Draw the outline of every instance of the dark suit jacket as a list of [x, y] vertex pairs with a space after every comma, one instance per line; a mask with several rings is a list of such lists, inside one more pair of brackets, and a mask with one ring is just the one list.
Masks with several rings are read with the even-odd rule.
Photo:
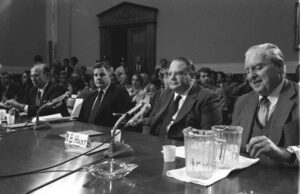
[[[183, 129], [189, 126], [199, 129], [210, 129], [212, 125], [219, 124], [222, 122], [222, 118], [221, 107], [218, 96], [213, 92], [207, 89], [197, 86], [193, 86], [189, 92], [185, 101], [178, 113], [178, 114], [173, 124], [170, 128], [168, 134], [168, 138], [178, 139], [183, 140]], [[160, 129], [161, 124], [167, 108], [174, 95], [173, 91], [169, 89], [165, 89], [160, 95], [156, 102], [150, 117], [150, 126], [151, 134], [155, 135], [159, 135], [159, 130], [166, 130], [164, 129]]]
[[[117, 86], [113, 84], [110, 84], [103, 98], [99, 109], [97, 113], [97, 118], [94, 124], [112, 127], [114, 125], [118, 118], [119, 117], [113, 116], [113, 113], [125, 113], [130, 107], [131, 101], [127, 91], [122, 87]], [[84, 99], [78, 120], [82, 122], [88, 122], [92, 107], [96, 98], [98, 91], [94, 91], [94, 92], [88, 95], [86, 99]]]
[[[299, 89], [299, 85], [291, 81], [285, 80], [278, 100], [270, 122], [270, 133], [269, 137], [276, 145], [286, 147], [292, 145], [299, 145], [299, 94], [298, 96]], [[242, 142], [242, 146], [245, 146], [249, 141], [251, 137], [252, 128], [257, 110], [259, 99], [258, 95], [254, 91], [240, 97], [236, 102], [234, 111], [233, 116], [232, 125], [243, 126]]]
[[[28, 96], [25, 100], [25, 104], [28, 104], [28, 115], [30, 116], [34, 116], [37, 114], [37, 110], [44, 104], [57, 97], [64, 94], [66, 91], [65, 89], [50, 82], [49, 83], [46, 87], [42, 97], [40, 106], [35, 105], [38, 88], [36, 87], [32, 88], [29, 95]], [[64, 116], [69, 116], [69, 113], [66, 105], [64, 101], [60, 106], [55, 107], [50, 107], [43, 109], [40, 113], [41, 117], [43, 115], [49, 115], [53, 114], [60, 113]]]

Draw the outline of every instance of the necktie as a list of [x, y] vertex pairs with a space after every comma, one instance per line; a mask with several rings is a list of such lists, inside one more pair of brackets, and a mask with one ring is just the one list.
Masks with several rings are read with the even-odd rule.
[[166, 112], [165, 116], [159, 129], [159, 136], [161, 136], [165, 137], [167, 134], [167, 128], [171, 121], [173, 116], [178, 110], [178, 106], [180, 101], [182, 97], [179, 95], [178, 95], [175, 100], [172, 100]]
[[94, 104], [92, 108], [88, 122], [90, 123], [94, 123], [96, 119], [97, 113], [100, 107], [102, 95], [103, 95], [103, 91], [101, 89], [98, 93], [98, 94], [95, 100]]
[[258, 119], [260, 123], [264, 128], [266, 124], [267, 123], [269, 114], [270, 102], [267, 97], [263, 97], [260, 101], [258, 113]]
[[41, 100], [41, 91], [39, 91], [37, 92], [36, 101], [36, 105], [39, 106], [40, 106]]

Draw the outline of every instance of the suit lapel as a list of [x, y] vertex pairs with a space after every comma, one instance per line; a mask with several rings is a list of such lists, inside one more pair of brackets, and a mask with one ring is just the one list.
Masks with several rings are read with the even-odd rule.
[[295, 92], [293, 88], [290, 83], [286, 80], [285, 79], [284, 85], [282, 89], [277, 103], [271, 119], [270, 132], [270, 138], [277, 146], [279, 143], [280, 139], [282, 135], [283, 127], [295, 102], [290, 99], [295, 95]]
[[111, 84], [107, 89], [107, 91], [103, 94], [104, 96], [102, 98], [102, 102], [101, 102], [99, 110], [97, 112], [98, 115], [109, 103], [109, 101], [111, 101], [112, 94], [111, 94], [114, 88], [115, 87]]
[[193, 106], [195, 101], [196, 101], [198, 93], [197, 94], [197, 89], [196, 87], [192, 87], [187, 96], [181, 108], [178, 113], [174, 122], [174, 124], [179, 121], [185, 116], [186, 116], [188, 112], [192, 109]]
[[241, 123], [242, 123], [246, 124], [242, 127], [244, 127], [242, 135], [243, 136], [242, 141], [242, 145], [246, 145], [247, 144], [251, 134], [253, 123], [255, 119], [256, 112], [258, 103], [258, 94], [257, 96], [254, 92], [253, 95], [249, 97], [248, 101], [247, 102], [244, 107], [243, 107], [245, 111], [245, 115], [242, 115], [242, 119]]
[[163, 115], [162, 115], [168, 107], [168, 104], [169, 106], [171, 99], [172, 101], [174, 96], [174, 92], [171, 91], [171, 90], [165, 93], [167, 94], [164, 97], [162, 96], [163, 97], [158, 105], [162, 106], [155, 116], [154, 117], [154, 122], [152, 123], [156, 123]]
[[49, 96], [48, 94], [50, 86], [51, 88], [51, 84], [52, 83], [48, 82], [46, 87], [45, 88], [45, 89], [41, 97], [41, 104], [45, 104], [48, 100]]

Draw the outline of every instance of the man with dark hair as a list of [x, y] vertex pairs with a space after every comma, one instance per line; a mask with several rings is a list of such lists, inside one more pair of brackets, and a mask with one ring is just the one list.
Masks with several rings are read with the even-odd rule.
[[199, 84], [203, 86], [204, 87], [205, 87], [209, 88], [210, 86], [209, 80], [211, 79], [211, 69], [207, 67], [203, 67], [198, 70]]
[[161, 59], [160, 60], [160, 67], [155, 70], [155, 76], [162, 81], [164, 76], [164, 74], [167, 70], [169, 66], [168, 61], [167, 59], [163, 58]]
[[146, 67], [144, 66], [144, 62], [142, 57], [141, 56], [137, 56], [136, 58], [135, 71], [134, 73], [141, 74], [139, 73], [144, 73], [146, 72], [147, 74]]
[[106, 69], [107, 67], [101, 63], [97, 63], [93, 68], [93, 74], [95, 86], [97, 87], [97, 90], [90, 94], [83, 102], [78, 121], [93, 123], [94, 124], [112, 127], [118, 119], [113, 113], [123, 113], [129, 110], [131, 102], [130, 98], [127, 91], [123, 87], [119, 87], [112, 83], [111, 82], [110, 73], [111, 73], [110, 69]]
[[299, 86], [295, 83], [286, 79], [286, 67], [283, 55], [280, 49], [274, 44], [267, 43], [250, 47], [245, 55], [245, 65], [244, 65], [249, 83], [253, 91], [240, 97], [236, 102], [233, 117], [232, 125], [239, 125], [243, 127], [242, 144], [242, 148], [244, 147], [251, 157], [257, 158], [258, 157], [266, 156], [279, 161], [293, 163], [296, 157], [291, 146], [299, 145]]
[[[35, 116], [40, 107], [51, 100], [65, 93], [66, 90], [59, 86], [57, 86], [53, 83], [50, 82], [50, 70], [48, 66], [44, 64], [35, 64], [31, 69], [31, 79], [34, 86], [31, 90], [29, 96], [24, 100], [24, 104], [20, 103], [13, 99], [11, 99], [5, 102], [6, 105], [11, 106], [20, 110], [28, 113], [29, 116]], [[40, 115], [48, 115], [57, 113], [61, 113], [63, 117], [69, 115], [65, 102], [63, 102], [53, 106], [44, 108], [40, 113]]]
[[200, 129], [210, 129], [211, 125], [220, 124], [222, 120], [221, 107], [218, 98], [216, 94], [204, 88], [199, 87], [194, 84], [195, 74], [192, 67], [191, 61], [183, 57], [179, 57], [172, 60], [167, 74], [168, 78], [168, 84], [169, 88], [163, 91], [160, 95], [154, 107], [150, 117], [150, 134], [157, 135], [163, 137], [183, 140], [183, 135], [182, 130], [189, 126]]

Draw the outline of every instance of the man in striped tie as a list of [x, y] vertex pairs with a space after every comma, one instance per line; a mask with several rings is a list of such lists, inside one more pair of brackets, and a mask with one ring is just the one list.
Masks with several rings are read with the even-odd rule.
[[169, 88], [165, 90], [160, 94], [151, 114], [150, 119], [150, 128], [144, 127], [144, 133], [149, 133], [163, 137], [175, 139], [183, 140], [183, 129], [190, 126], [199, 129], [210, 129], [211, 126], [222, 122], [221, 105], [218, 96], [213, 92], [207, 89], [197, 86], [194, 81], [195, 77], [195, 73], [190, 60], [184, 57], [179, 57], [172, 60], [167, 75]]
[[286, 79], [286, 67], [283, 55], [281, 51], [276, 45], [269, 43], [258, 45], [249, 48], [245, 55], [245, 68], [248, 80], [253, 91], [240, 97], [235, 104], [235, 109], [233, 114], [232, 125], [239, 125], [243, 127], [242, 144], [242, 148], [245, 148], [251, 157], [257, 158], [266, 156], [275, 160], [290, 163], [296, 162], [293, 146], [299, 145], [299, 86], [295, 83]]

